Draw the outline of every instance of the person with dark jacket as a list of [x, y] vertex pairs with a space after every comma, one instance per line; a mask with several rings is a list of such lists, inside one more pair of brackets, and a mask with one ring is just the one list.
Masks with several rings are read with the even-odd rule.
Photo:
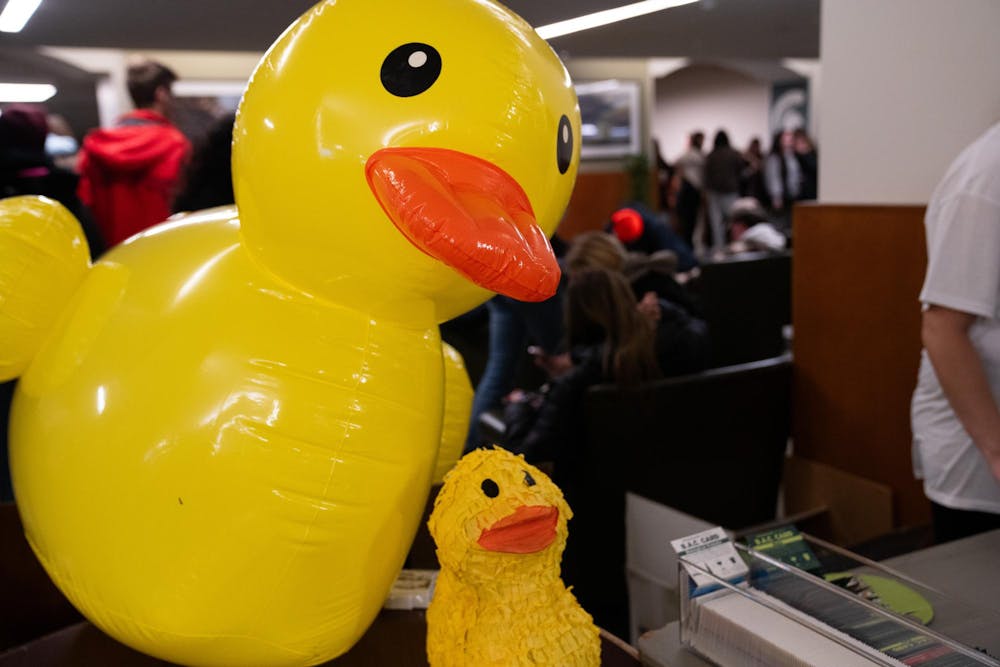
[[[566, 257], [566, 269], [571, 277], [584, 270], [598, 268], [623, 274], [640, 309], [656, 327], [656, 352], [661, 361], [661, 370], [667, 375], [679, 375], [698, 371], [707, 367], [709, 334], [701, 309], [695, 298], [674, 278], [678, 265], [677, 255], [671, 250], [660, 250], [650, 255], [639, 252], [628, 253], [616, 235], [594, 231], [575, 236]], [[552, 368], [558, 370], [567, 364], [557, 359], [537, 359], [552, 376]]]
[[798, 200], [806, 201], [816, 200], [818, 190], [818, 157], [816, 149], [808, 134], [801, 128], [794, 131], [793, 137], [795, 157], [799, 164], [801, 175], [801, 182]]
[[23, 195], [42, 195], [58, 201], [77, 218], [83, 229], [93, 258], [100, 256], [106, 248], [105, 241], [76, 193], [78, 177], [70, 170], [57, 166], [45, 152], [45, 144], [48, 133], [47, 115], [44, 109], [36, 106], [15, 104], [8, 106], [0, 117], [0, 198]]
[[639, 253], [629, 253], [621, 269], [631, 286], [634, 294], [640, 301], [650, 292], [655, 293], [658, 298], [667, 300], [693, 317], [703, 318], [704, 314], [695, 294], [678, 281], [678, 262], [675, 254], [669, 250], [646, 255]]
[[581, 421], [573, 417], [587, 388], [597, 383], [614, 382], [624, 387], [633, 387], [662, 375], [656, 352], [656, 333], [654, 322], [641, 312], [629, 285], [621, 273], [600, 269], [585, 269], [571, 275], [566, 295], [566, 327], [572, 365], [563, 375], [554, 380], [537, 410], [525, 401], [514, 402], [505, 416], [508, 426], [505, 436], [505, 446], [515, 452], [524, 454], [529, 461], [554, 461], [558, 470], [572, 467], [572, 442], [578, 438], [574, 431]]
[[728, 134], [720, 129], [716, 134], [713, 145], [713, 149], [705, 159], [705, 185], [708, 215], [712, 240], [711, 248], [713, 252], [721, 250], [727, 242], [727, 238], [725, 222], [728, 211], [732, 204], [739, 196], [741, 177], [746, 162], [740, 153], [731, 147]]
[[[0, 199], [25, 195], [41, 195], [58, 201], [77, 217], [84, 231], [92, 257], [98, 257], [104, 250], [104, 242], [88, 214], [76, 196], [77, 177], [73, 172], [57, 166], [45, 152], [45, 142], [48, 131], [46, 112], [43, 108], [27, 105], [9, 105], [0, 116]], [[13, 491], [9, 473], [7, 452], [8, 416], [16, 381], [0, 383], [0, 502], [13, 500]]]
[[653, 292], [647, 292], [639, 302], [640, 311], [654, 323], [655, 332], [654, 347], [659, 368], [664, 377], [673, 377], [695, 373], [708, 368], [710, 357], [708, 327], [704, 320], [693, 315], [683, 307], [672, 301], [658, 296]]
[[615, 235], [629, 252], [639, 252], [649, 255], [662, 250], [669, 250], [677, 255], [677, 271], [686, 272], [698, 266], [698, 262], [689, 244], [677, 234], [643, 202], [631, 201], [612, 213], [610, 222], [606, 225], [605, 230]]
[[765, 180], [765, 156], [762, 151], [761, 141], [759, 137], [754, 137], [747, 148], [742, 154], [745, 166], [741, 175], [741, 197], [753, 197], [759, 201], [762, 206], [767, 206], [769, 202], [769, 197]]
[[171, 205], [178, 189], [180, 175], [190, 153], [190, 144], [186, 137], [166, 118], [174, 102], [170, 87], [177, 77], [171, 70], [156, 62], [142, 61], [128, 67], [128, 89], [137, 109], [120, 117], [114, 128], [93, 130], [84, 140], [79, 163], [80, 174], [79, 197], [92, 211], [108, 244], [112, 246], [149, 227], [166, 219], [171, 214]]
[[210, 128], [208, 133], [195, 151], [185, 177], [183, 189], [174, 201], [173, 208], [174, 212], [186, 212], [234, 204], [234, 196], [231, 165], [232, 157], [232, 141], [235, 113], [228, 113], [218, 118]]
[[677, 192], [675, 210], [678, 222], [678, 230], [688, 246], [694, 248], [700, 246], [700, 239], [695, 242], [695, 232], [702, 214], [705, 156], [702, 151], [704, 132], [696, 131], [689, 134], [689, 147], [674, 163], [675, 172], [674, 177]]
[[790, 131], [782, 131], [774, 134], [770, 152], [765, 161], [765, 181], [769, 196], [769, 210], [772, 218], [781, 230], [789, 230], [791, 226], [791, 208], [794, 202], [801, 198], [802, 168], [794, 150], [794, 134]]

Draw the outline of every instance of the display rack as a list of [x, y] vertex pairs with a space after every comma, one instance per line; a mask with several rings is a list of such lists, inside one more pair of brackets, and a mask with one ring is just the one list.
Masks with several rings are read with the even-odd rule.
[[823, 541], [791, 531], [778, 549], [769, 544], [754, 546], [735, 545], [749, 572], [737, 582], [719, 577], [706, 566], [681, 557], [679, 580], [680, 588], [681, 642], [685, 647], [720, 666], [799, 665], [806, 667], [838, 667], [871, 665], [937, 667], [1000, 667], [1000, 614], [978, 609], [880, 564]]

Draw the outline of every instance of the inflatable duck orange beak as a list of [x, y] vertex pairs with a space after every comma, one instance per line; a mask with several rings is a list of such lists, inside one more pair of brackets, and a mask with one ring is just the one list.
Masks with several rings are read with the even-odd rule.
[[553, 295], [558, 284], [560, 271], [548, 240], [537, 224], [529, 199], [515, 179], [498, 167], [483, 159], [453, 149], [421, 148], [385, 148], [374, 153], [366, 163], [366, 178], [379, 203], [397, 228], [420, 250], [450, 266], [477, 285], [523, 301], [541, 301]]
[[556, 529], [558, 518], [558, 509], [550, 506], [519, 506], [515, 512], [499, 520], [483, 531], [477, 541], [480, 546], [489, 551], [519, 554], [535, 553], [548, 547], [556, 538]]

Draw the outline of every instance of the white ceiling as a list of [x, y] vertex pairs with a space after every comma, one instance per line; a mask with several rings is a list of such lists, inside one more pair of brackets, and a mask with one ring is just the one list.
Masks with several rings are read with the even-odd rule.
[[[313, 4], [313, 0], [45, 0], [22, 34], [0, 37], [0, 46], [40, 45], [110, 47], [132, 49], [185, 49], [263, 51], [293, 19]], [[769, 59], [787, 57], [818, 58], [820, 0], [701, 0], [697, 3], [554, 39], [551, 44], [563, 57], [668, 57]], [[624, 4], [627, 0], [503, 0], [505, 4], [536, 26]]]

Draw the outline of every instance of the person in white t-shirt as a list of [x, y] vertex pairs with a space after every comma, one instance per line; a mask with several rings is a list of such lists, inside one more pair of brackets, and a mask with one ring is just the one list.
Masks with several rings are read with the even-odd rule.
[[923, 479], [926, 496], [931, 499], [936, 539], [945, 541], [1000, 527], [1000, 321], [1000, 123], [996, 124], [959, 154], [932, 195], [925, 219], [929, 263], [920, 299], [924, 306], [922, 325], [923, 350], [918, 382], [912, 401], [913, 457], [915, 476]]
[[688, 149], [674, 162], [677, 195], [675, 209], [681, 235], [689, 247], [697, 249], [703, 245], [700, 235], [703, 208], [702, 204], [704, 181], [705, 155], [702, 151], [704, 133], [700, 131], [690, 133]]

